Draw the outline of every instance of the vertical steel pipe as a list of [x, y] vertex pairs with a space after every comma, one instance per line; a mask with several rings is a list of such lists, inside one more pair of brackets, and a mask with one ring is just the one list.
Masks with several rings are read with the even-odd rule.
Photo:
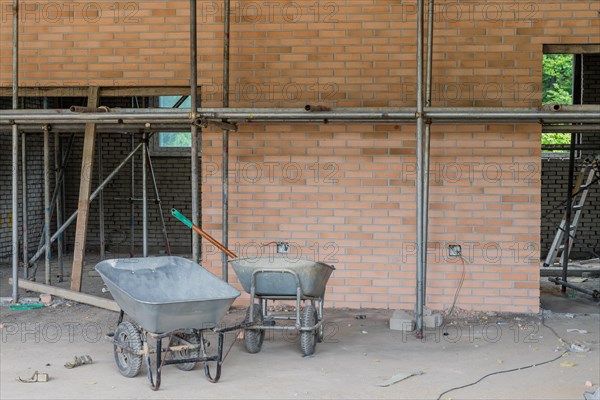
[[416, 332], [418, 338], [423, 336], [424, 289], [424, 256], [426, 252], [424, 248], [423, 209], [423, 188], [424, 178], [423, 163], [424, 115], [423, 86], [423, 70], [424, 8], [423, 4], [424, 0], [418, 0], [417, 5], [417, 111], [417, 183], [416, 187], [417, 191], [417, 253], [416, 276]]
[[19, 259], [18, 252], [19, 248], [18, 229], [18, 146], [19, 145], [17, 124], [12, 126], [12, 222], [12, 276], [13, 280], [12, 295], [12, 301], [16, 303], [18, 300], [18, 271]]
[[[569, 171], [567, 193], [565, 217], [565, 225], [562, 267], [562, 281], [567, 283], [568, 271], [568, 267], [571, 238], [572, 204], [575, 163], [575, 151], [576, 133], [571, 133], [571, 139], [569, 157]], [[567, 285], [561, 285], [561, 293], [566, 293]]]
[[148, 170], [150, 174], [152, 180], [155, 196], [155, 201], [158, 207], [159, 217], [160, 217], [161, 225], [164, 241], [166, 254], [170, 256], [171, 252], [169, 240], [166, 225], [162, 208], [162, 203], [158, 189], [150, 152], [147, 152], [147, 156]]
[[[229, 130], [225, 129], [222, 132], [222, 152], [223, 156], [222, 167], [222, 243], [227, 249], [229, 245], [229, 235], [228, 231], [229, 217]], [[224, 5], [224, 46], [223, 69], [223, 108], [229, 108], [229, 80], [230, 58], [230, 0], [225, 0]], [[228, 280], [228, 255], [222, 252], [222, 278], [226, 283]]]
[[50, 228], [51, 221], [50, 190], [50, 158], [49, 129], [47, 125], [43, 126], [44, 134], [44, 152], [43, 156], [44, 174], [44, 218], [45, 222], [43, 231], [45, 247], [45, 284], [49, 285], [51, 283], [50, 272], [51, 253]]
[[[54, 157], [55, 179], [55, 193], [57, 193], [56, 202], [56, 227], [58, 231], [62, 224], [62, 171], [63, 166], [60, 142], [60, 134], [55, 131], [54, 138]], [[62, 282], [64, 274], [63, 255], [63, 236], [62, 233], [58, 235], [57, 242], [57, 261], [59, 273], [58, 274], [58, 282]]]
[[26, 134], [22, 132], [21, 139], [21, 156], [22, 202], [22, 237], [23, 269], [23, 278], [28, 279], [29, 268], [28, 261], [28, 207], [27, 203], [28, 199], [27, 189], [27, 157]]
[[[131, 166], [130, 197], [129, 202], [130, 200], [130, 257], [135, 257], [135, 206], [134, 202], [135, 192], [135, 156], [132, 156], [131, 161]], [[133, 152], [135, 145], [135, 135], [133, 132], [131, 135], [131, 151]]]
[[147, 165], [148, 139], [147, 134], [145, 131], [143, 134], [142, 161], [142, 203], [143, 211], [142, 209], [143, 229], [143, 257], [148, 257], [148, 215], [147, 192]]
[[[198, 107], [197, 86], [197, 0], [190, 0], [190, 81], [191, 111], [190, 115], [192, 122], [196, 119]], [[200, 168], [198, 160], [198, 141], [199, 143], [198, 127], [192, 123], [191, 128], [191, 175], [192, 221], [194, 225], [200, 226], [199, 178]], [[194, 262], [200, 263], [200, 237], [196, 232], [192, 231], [192, 258]]]
[[[100, 259], [104, 261], [105, 255], [105, 229], [104, 206], [104, 200], [103, 189], [99, 195], [99, 251]], [[102, 135], [98, 134], [97, 140], [98, 140], [97, 146], [98, 156], [98, 182], [103, 182], [103, 156]]]
[[[426, 304], [427, 278], [427, 256], [429, 212], [430, 170], [430, 155], [431, 133], [431, 120], [427, 118], [425, 127], [423, 151], [424, 155], [423, 161], [424, 165], [423, 205], [423, 235], [425, 248], [424, 252], [423, 295], [423, 300]], [[426, 93], [425, 98], [425, 103], [426, 107], [431, 107], [432, 83], [433, 44], [434, 10], [434, 0], [428, 0], [427, 41], [426, 79], [425, 89]]]
[[[12, 223], [12, 302], [18, 302], [18, 271], [19, 259], [18, 252], [19, 248], [18, 229], [18, 141], [19, 141], [17, 124], [13, 124], [12, 129]], [[12, 55], [12, 110], [18, 109], [18, 23], [19, 13], [18, 0], [13, 0]]]
[[[50, 204], [50, 219], [52, 219], [55, 205], [56, 205], [59, 198], [59, 190], [64, 193], [64, 181], [65, 169], [72, 147], [75, 135], [73, 132], [70, 136], [64, 156], [61, 165], [58, 177], [59, 184], [55, 185]], [[45, 238], [42, 233], [38, 244], [37, 251], [29, 262], [29, 266], [36, 261], [45, 248]], [[38, 266], [36, 262], [32, 271], [31, 276], [35, 279], [37, 272]], [[41, 231], [43, 232], [45, 228], [45, 222], [42, 223]], [[64, 215], [64, 200], [61, 209], [62, 214]], [[58, 228], [57, 234], [58, 233], [62, 235], [62, 231]], [[63, 200], [63, 195], [59, 199]], [[51, 239], [52, 243], [56, 239]], [[62, 271], [59, 275], [62, 276]]]

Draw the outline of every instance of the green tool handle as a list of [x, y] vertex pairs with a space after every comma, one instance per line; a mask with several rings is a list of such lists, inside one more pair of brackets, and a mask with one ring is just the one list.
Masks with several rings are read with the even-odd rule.
[[171, 210], [172, 215], [180, 221], [189, 228], [192, 229], [193, 227], [193, 223], [179, 211], [177, 209], [173, 208]]

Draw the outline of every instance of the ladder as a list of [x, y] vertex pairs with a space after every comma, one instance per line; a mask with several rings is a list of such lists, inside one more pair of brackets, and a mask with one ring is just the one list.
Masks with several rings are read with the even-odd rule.
[[[572, 201], [572, 218], [569, 233], [570, 238], [569, 243], [569, 253], [570, 253], [574, 240], [578, 224], [580, 220], [583, 207], [584, 207], [590, 186], [594, 183], [597, 175], [600, 179], [600, 172], [599, 168], [600, 156], [596, 155], [592, 160], [586, 158], [575, 183]], [[561, 256], [564, 249], [564, 237], [567, 220], [567, 212], [565, 211], [563, 218], [558, 228], [549, 252], [542, 267], [548, 267], [554, 264], [557, 258]]]

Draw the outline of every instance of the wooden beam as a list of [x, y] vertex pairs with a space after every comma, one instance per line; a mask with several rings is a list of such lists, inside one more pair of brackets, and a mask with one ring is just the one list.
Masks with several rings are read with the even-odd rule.
[[[96, 134], [96, 124], [92, 123], [87, 123], [85, 129], [79, 192], [78, 210], [72, 269], [71, 278], [71, 290], [81, 292], [83, 264], [84, 265], [86, 239], [87, 237], [87, 227], [89, 212], [94, 153]], [[89, 87], [87, 107], [98, 107], [99, 103], [99, 92], [98, 87]]]
[[543, 54], [585, 54], [600, 53], [600, 44], [544, 44], [543, 47]]
[[[178, 96], [189, 95], [190, 91], [189, 86], [137, 86], [135, 87], [104, 87], [100, 89], [100, 93], [101, 97], [128, 97], [137, 96], [142, 97], [165, 96]], [[200, 87], [197, 92], [200, 93]]]
[[[114, 300], [104, 298], [57, 287], [43, 284], [21, 279], [18, 279], [18, 286], [23, 289], [41, 293], [45, 293], [56, 296], [101, 308], [117, 312], [121, 312], [120, 308]], [[12, 284], [12, 278], [9, 278], [9, 284]]]
[[[18, 97], [85, 97], [88, 91], [87, 87], [18, 87]], [[11, 89], [10, 87], [0, 87], [0, 96], [9, 96]]]
[[[187, 86], [135, 86], [129, 87], [116, 86], [112, 87], [103, 87], [99, 88], [99, 97], [130, 97], [135, 96], [142, 97], [165, 96], [178, 96], [189, 95], [191, 89]], [[86, 97], [88, 93], [88, 87], [18, 87], [18, 93], [19, 97]], [[12, 95], [12, 87], [0, 87], [0, 96], [6, 97]], [[197, 93], [200, 94], [200, 86]]]

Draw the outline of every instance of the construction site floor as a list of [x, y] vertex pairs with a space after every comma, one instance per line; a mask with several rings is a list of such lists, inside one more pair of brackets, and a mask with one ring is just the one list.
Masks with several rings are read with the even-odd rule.
[[[268, 331], [261, 352], [249, 355], [237, 331], [226, 335], [225, 356], [221, 381], [215, 384], [206, 381], [201, 365], [186, 373], [170, 365], [163, 368], [161, 389], [156, 392], [151, 391], [144, 368], [136, 378], [125, 378], [119, 373], [114, 360], [113, 345], [104, 338], [106, 334], [114, 331], [118, 313], [56, 298], [50, 306], [35, 310], [11, 310], [6, 302], [0, 306], [0, 399], [143, 399], [190, 398], [252, 399], [349, 398], [433, 399], [488, 399], [583, 399], [583, 393], [596, 391], [600, 382], [600, 316], [598, 303], [578, 295], [568, 297], [551, 293], [554, 287], [542, 291], [542, 307], [551, 307], [536, 315], [526, 315], [470, 312], [459, 309], [445, 318], [442, 327], [425, 332], [425, 339], [417, 339], [414, 334], [389, 330], [390, 310], [352, 309], [325, 309], [325, 341], [318, 344], [314, 356], [302, 358], [297, 335]], [[245, 308], [236, 302], [222, 323], [229, 326], [244, 319]], [[88, 272], [84, 280], [84, 291], [102, 294], [102, 281]], [[0, 268], [0, 296], [10, 296], [10, 288], [6, 282], [11, 273], [7, 265]], [[67, 370], [63, 364], [80, 355], [90, 355], [94, 363]], [[35, 371], [49, 374], [49, 382], [21, 383], [16, 378], [30, 378]], [[379, 385], [400, 373], [416, 375], [386, 387]], [[470, 384], [489, 374], [493, 374], [474, 385], [442, 394], [453, 388]], [[566, 352], [574, 342], [586, 352]], [[36, 298], [38, 294], [21, 291], [21, 295]]]

